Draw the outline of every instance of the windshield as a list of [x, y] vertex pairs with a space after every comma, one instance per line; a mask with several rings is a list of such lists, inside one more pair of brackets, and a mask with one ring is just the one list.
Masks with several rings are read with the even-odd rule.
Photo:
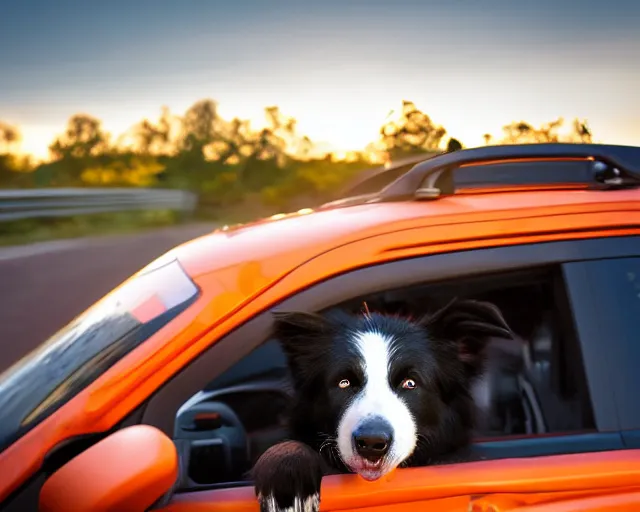
[[199, 290], [175, 259], [164, 265], [149, 268], [132, 278], [74, 320], [37, 348], [0, 375], [0, 450], [4, 450], [7, 446], [78, 393], [115, 363], [186, 309], [199, 295]]

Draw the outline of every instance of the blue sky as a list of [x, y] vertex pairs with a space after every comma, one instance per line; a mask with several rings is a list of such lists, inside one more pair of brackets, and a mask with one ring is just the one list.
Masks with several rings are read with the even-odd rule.
[[522, 119], [538, 124], [559, 116], [588, 118], [597, 138], [604, 142], [640, 145], [640, 1], [545, 0], [522, 2], [514, 0], [393, 0], [383, 1], [235, 0], [113, 0], [101, 3], [82, 0], [3, 0], [0, 7], [0, 119], [22, 126], [24, 150], [43, 154], [54, 134], [63, 130], [69, 115], [84, 111], [103, 119], [105, 127], [117, 135], [144, 117], [157, 117], [163, 104], [180, 114], [196, 100], [210, 96], [219, 101], [222, 113], [260, 120], [262, 107], [275, 103], [299, 120], [300, 130], [339, 149], [357, 149], [373, 138], [388, 112], [409, 98], [466, 145], [480, 144], [485, 131], [498, 135], [503, 124]]

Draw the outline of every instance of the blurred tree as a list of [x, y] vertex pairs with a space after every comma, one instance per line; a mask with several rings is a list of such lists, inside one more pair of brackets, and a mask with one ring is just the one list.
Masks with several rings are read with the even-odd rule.
[[29, 156], [16, 154], [17, 145], [21, 139], [21, 135], [18, 128], [7, 123], [0, 121], [0, 187], [6, 188], [11, 187], [22, 187], [31, 185], [30, 172], [33, 168]]
[[313, 145], [309, 138], [298, 134], [296, 128], [296, 120], [289, 116], [284, 115], [277, 106], [271, 106], [264, 109], [266, 127], [256, 131], [251, 129], [249, 122], [235, 119], [225, 125], [225, 129], [221, 130], [214, 145], [216, 152], [220, 155], [219, 162], [226, 164], [236, 165], [236, 184], [246, 190], [258, 192], [264, 187], [282, 179], [282, 169], [289, 164], [296, 158], [305, 159]]
[[504, 137], [501, 141], [502, 144], [525, 144], [538, 143], [581, 142], [590, 143], [592, 140], [591, 132], [585, 121], [574, 120], [568, 132], [562, 134], [562, 129], [564, 126], [564, 119], [561, 117], [554, 120], [543, 124], [538, 128], [533, 127], [532, 125], [523, 121], [514, 122], [503, 127]]
[[448, 143], [446, 151], [449, 152], [460, 150], [462, 149], [462, 145], [458, 140], [454, 138], [450, 138], [449, 142]]
[[217, 136], [221, 131], [223, 122], [218, 113], [218, 104], [213, 100], [209, 99], [205, 99], [196, 102], [189, 108], [182, 119], [182, 145], [181, 149], [199, 156], [204, 161], [206, 157], [205, 151], [208, 146], [216, 141]]
[[247, 158], [253, 153], [252, 135], [249, 121], [234, 118], [230, 121], [221, 123], [221, 128], [213, 144], [209, 147], [208, 158], [217, 160], [224, 164], [235, 165]]
[[167, 107], [163, 107], [159, 122], [153, 123], [147, 119], [135, 126], [133, 136], [136, 142], [135, 147], [141, 154], [151, 155], [170, 154], [174, 148], [172, 148], [172, 128], [174, 124], [174, 118]]
[[19, 131], [16, 127], [10, 125], [4, 122], [0, 121], [0, 154], [7, 153], [11, 153], [15, 149], [15, 145], [21, 140], [21, 135]]
[[264, 109], [267, 120], [267, 127], [261, 131], [259, 136], [255, 154], [258, 158], [265, 159], [276, 159], [280, 165], [286, 164], [288, 157], [286, 151], [294, 142], [296, 138], [296, 119], [283, 115], [278, 106], [271, 106]]
[[156, 176], [164, 170], [164, 166], [159, 163], [152, 157], [142, 155], [129, 158], [117, 158], [103, 165], [93, 165], [89, 166], [82, 172], [81, 177], [82, 183], [86, 185], [97, 186], [153, 186], [156, 182]]
[[9, 153], [4, 153], [0, 155], [0, 188], [26, 188], [34, 186], [33, 179], [32, 166], [28, 156], [21, 156]]
[[238, 175], [238, 183], [243, 187], [256, 192], [274, 182], [280, 181], [280, 169], [289, 163], [289, 157], [287, 153], [287, 144], [295, 135], [295, 119], [286, 117], [282, 114], [277, 106], [271, 106], [264, 109], [267, 126], [256, 132], [252, 132], [247, 124], [246, 134], [244, 138], [245, 146], [247, 151], [239, 156], [238, 160], [240, 164], [237, 169]]
[[573, 136], [576, 142], [589, 143], [593, 142], [591, 129], [590, 129], [586, 120], [574, 119], [573, 124]]
[[74, 158], [81, 159], [105, 153], [110, 148], [108, 143], [109, 135], [102, 130], [101, 121], [91, 116], [84, 114], [76, 114], [69, 119], [66, 131], [63, 135], [59, 136], [49, 148], [54, 159], [65, 159]]
[[381, 141], [384, 148], [389, 154], [392, 160], [404, 156], [421, 152], [437, 150], [446, 132], [444, 128], [433, 123], [430, 117], [418, 109], [412, 101], [403, 100], [402, 111], [400, 119], [387, 121], [380, 129]]

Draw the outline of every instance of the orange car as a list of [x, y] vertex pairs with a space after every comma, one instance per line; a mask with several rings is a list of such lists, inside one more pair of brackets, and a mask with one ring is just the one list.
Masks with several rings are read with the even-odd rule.
[[373, 483], [351, 474], [323, 478], [321, 511], [501, 511], [640, 510], [640, 342], [640, 148], [602, 145], [543, 144], [476, 148], [436, 156], [415, 165], [381, 190], [319, 208], [217, 231], [173, 249], [140, 271], [0, 377], [0, 511], [131, 511], [160, 510], [169, 512], [258, 511], [253, 488], [243, 477], [259, 455], [286, 436], [281, 417], [291, 397], [283, 355], [276, 340], [269, 339], [273, 308], [321, 311], [334, 307], [353, 309], [365, 302], [389, 309], [408, 304], [418, 307], [435, 297], [487, 298], [498, 305], [517, 335], [509, 363], [490, 368], [484, 406], [490, 413], [479, 427], [475, 447], [485, 460], [396, 471]]

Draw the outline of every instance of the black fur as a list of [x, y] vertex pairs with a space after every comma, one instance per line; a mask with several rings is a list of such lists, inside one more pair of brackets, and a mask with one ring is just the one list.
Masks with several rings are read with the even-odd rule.
[[[474, 379], [482, 374], [486, 343], [490, 337], [511, 338], [511, 332], [499, 310], [490, 303], [469, 300], [459, 301], [455, 300], [437, 312], [420, 319], [374, 313], [354, 315], [338, 312], [325, 315], [297, 312], [275, 314], [274, 335], [280, 342], [287, 356], [296, 393], [290, 417], [291, 441], [273, 446], [264, 453], [253, 468], [252, 475], [263, 512], [290, 510], [316, 512], [319, 501], [321, 475], [352, 472], [340, 456], [337, 444], [338, 425], [346, 410], [363, 388], [366, 379], [361, 366], [362, 358], [353, 337], [364, 332], [385, 334], [389, 340], [388, 375], [380, 375], [410, 412], [416, 426], [417, 442], [412, 454], [398, 463], [400, 467], [421, 466], [452, 461], [468, 448], [474, 423], [473, 418], [474, 406], [470, 391]], [[409, 378], [416, 385], [409, 390], [401, 385]], [[344, 378], [349, 384], [344, 390], [337, 384]]]

